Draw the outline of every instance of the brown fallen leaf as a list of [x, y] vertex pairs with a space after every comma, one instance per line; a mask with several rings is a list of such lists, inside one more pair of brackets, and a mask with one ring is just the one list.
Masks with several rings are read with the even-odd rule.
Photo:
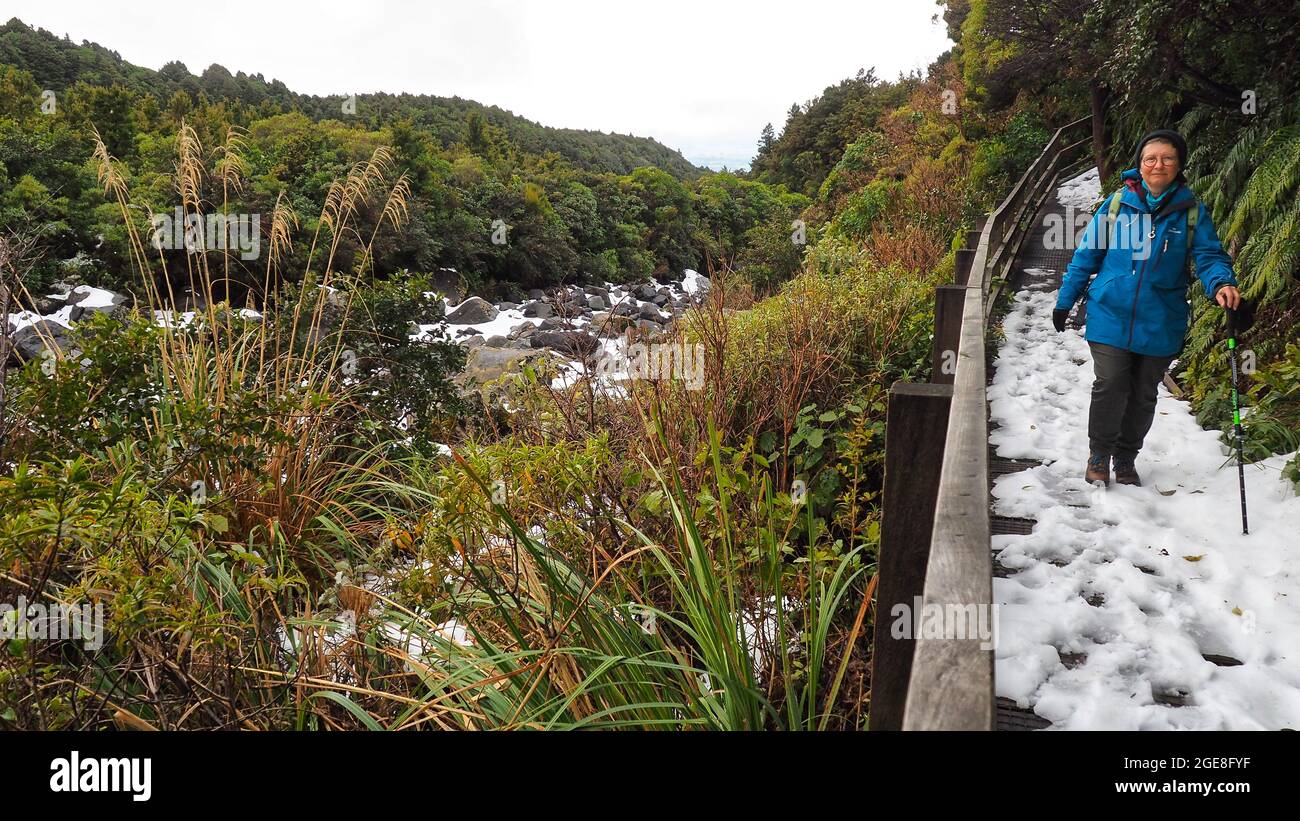
[[1198, 562], [1204, 557], [1204, 553], [1200, 555], [1186, 555], [1182, 557], [1189, 562]]

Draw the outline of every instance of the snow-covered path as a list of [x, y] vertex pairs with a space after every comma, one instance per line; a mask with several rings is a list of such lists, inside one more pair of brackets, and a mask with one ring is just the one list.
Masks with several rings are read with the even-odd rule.
[[993, 579], [999, 623], [995, 691], [1053, 722], [1053, 729], [1300, 729], [1300, 500], [1279, 474], [1290, 456], [1276, 456], [1245, 468], [1251, 535], [1242, 535], [1236, 464], [1214, 431], [1200, 428], [1186, 405], [1161, 384], [1155, 420], [1136, 464], [1144, 485], [1093, 487], [1082, 479], [1087, 452], [1087, 420], [1093, 374], [1089, 346], [1077, 328], [1058, 334], [1050, 322], [1056, 287], [1033, 285], [1017, 294], [1005, 318], [989, 396], [996, 456], [1044, 462], [1028, 470], [996, 477], [994, 514], [1037, 519], [1031, 535], [994, 535], [991, 544], [1005, 577]]

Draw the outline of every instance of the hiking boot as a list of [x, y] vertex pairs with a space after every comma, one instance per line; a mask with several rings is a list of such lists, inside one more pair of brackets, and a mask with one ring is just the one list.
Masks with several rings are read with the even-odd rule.
[[1110, 482], [1110, 458], [1108, 454], [1092, 453], [1088, 459], [1085, 480], [1091, 483], [1100, 482], [1107, 486]]
[[1140, 478], [1135, 468], [1135, 456], [1123, 456], [1118, 454], [1114, 456], [1113, 465], [1116, 484], [1121, 484], [1141, 486]]

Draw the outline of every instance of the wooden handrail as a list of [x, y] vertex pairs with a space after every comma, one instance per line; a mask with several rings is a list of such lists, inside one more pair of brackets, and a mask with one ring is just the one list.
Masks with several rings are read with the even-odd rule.
[[[986, 219], [972, 262], [968, 284], [964, 300], [956, 365], [922, 599], [923, 614], [914, 614], [914, 623], [923, 624], [930, 613], [969, 617], [982, 609], [986, 623], [992, 623], [992, 569], [988, 496], [986, 367], [985, 334], [990, 305], [986, 299], [992, 283], [994, 264], [1023, 240], [1023, 218], [1028, 208], [1037, 208], [1045, 189], [1056, 179], [1059, 160], [1087, 140], [1065, 145], [1065, 136], [1091, 121], [1087, 117], [1060, 127], [1000, 205]], [[967, 628], [964, 637], [927, 638], [924, 632], [917, 637], [902, 723], [903, 729], [990, 730], [995, 726], [994, 659], [991, 643]], [[943, 626], [958, 626], [958, 620], [943, 620]]]

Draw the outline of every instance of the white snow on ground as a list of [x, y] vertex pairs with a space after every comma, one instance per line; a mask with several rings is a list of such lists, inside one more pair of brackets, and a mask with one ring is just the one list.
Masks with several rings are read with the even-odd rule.
[[90, 286], [83, 285], [75, 288], [66, 296], [77, 297], [76, 301], [71, 303], [88, 309], [110, 307], [114, 304], [113, 299], [115, 295], [110, 291]]
[[[1093, 487], [1082, 479], [1089, 447], [1086, 432], [1093, 373], [1089, 348], [1079, 329], [1057, 334], [1049, 321], [1057, 290], [1032, 287], [1017, 294], [1007, 317], [989, 395], [991, 418], [1000, 425], [989, 435], [999, 457], [1043, 460], [1044, 465], [998, 478], [992, 488], [995, 514], [1037, 519], [1031, 536], [993, 536], [992, 547], [1012, 576], [993, 580], [999, 627], [996, 655], [996, 692], [1052, 721], [1055, 729], [1300, 729], [1300, 500], [1279, 474], [1291, 455], [1275, 456], [1245, 468], [1250, 535], [1242, 535], [1236, 462], [1216, 431], [1201, 429], [1185, 404], [1160, 386], [1155, 419], [1136, 464], [1143, 486]], [[1201, 654], [1223, 655], [1242, 661], [1240, 666], [1216, 666]], [[1186, 707], [1157, 703], [1155, 695], [1184, 695]], [[1084, 654], [1082, 663], [1067, 669], [1061, 654]]]
[[1089, 209], [1098, 198], [1100, 184], [1098, 171], [1095, 166], [1065, 182], [1058, 188], [1056, 196], [1059, 203], [1067, 208], [1072, 207], [1076, 209]]

